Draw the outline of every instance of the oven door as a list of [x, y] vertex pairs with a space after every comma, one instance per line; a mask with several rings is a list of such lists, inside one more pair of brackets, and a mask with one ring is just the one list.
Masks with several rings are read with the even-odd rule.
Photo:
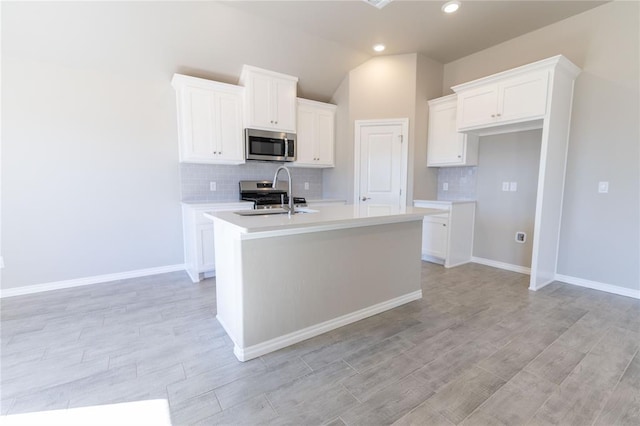
[[295, 161], [296, 157], [296, 134], [272, 132], [252, 129], [245, 129], [245, 145], [246, 159], [253, 160], [288, 162]]

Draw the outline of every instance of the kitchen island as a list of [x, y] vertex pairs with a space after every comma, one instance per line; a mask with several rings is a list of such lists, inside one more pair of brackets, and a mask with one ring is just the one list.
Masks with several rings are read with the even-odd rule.
[[309, 213], [242, 216], [233, 212], [212, 212], [204, 215], [214, 221], [215, 235], [217, 317], [234, 343], [234, 353], [239, 360], [245, 361], [409, 302], [422, 297], [420, 278], [422, 220], [425, 215], [442, 213], [441, 210], [410, 207], [398, 209], [388, 207], [348, 206], [326, 206]]

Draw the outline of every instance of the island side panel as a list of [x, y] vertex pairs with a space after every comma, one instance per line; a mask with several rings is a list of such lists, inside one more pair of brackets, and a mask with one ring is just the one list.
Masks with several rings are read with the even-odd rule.
[[243, 326], [244, 348], [252, 346], [385, 302], [420, 291], [422, 219], [414, 221], [260, 239], [242, 240], [243, 290]]
[[216, 257], [216, 295], [217, 313], [216, 317], [236, 346], [242, 347], [244, 345], [243, 334], [242, 269], [241, 243], [240, 234], [236, 228], [224, 221], [215, 219], [214, 224], [215, 237], [214, 242]]

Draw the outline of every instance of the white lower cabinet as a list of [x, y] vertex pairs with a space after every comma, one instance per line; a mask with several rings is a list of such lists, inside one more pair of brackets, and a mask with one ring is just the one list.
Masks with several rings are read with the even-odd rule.
[[449, 221], [449, 215], [447, 212], [446, 214], [430, 216], [426, 216], [423, 221], [423, 229], [422, 250], [423, 256], [429, 256], [444, 260], [447, 255], [448, 229]]
[[422, 259], [428, 261], [442, 264], [446, 267], [454, 267], [471, 261], [473, 244], [473, 234], [475, 215], [475, 201], [442, 201], [414, 200], [414, 206], [419, 207], [444, 210], [442, 214], [426, 216], [423, 221], [422, 242]]
[[253, 203], [241, 202], [236, 203], [224, 203], [190, 204], [186, 203], [182, 205], [183, 217], [183, 230], [185, 265], [186, 270], [193, 282], [199, 282], [203, 277], [210, 277], [215, 275], [214, 229], [212, 221], [204, 217], [202, 213], [214, 211], [224, 211], [249, 210], [253, 208]]

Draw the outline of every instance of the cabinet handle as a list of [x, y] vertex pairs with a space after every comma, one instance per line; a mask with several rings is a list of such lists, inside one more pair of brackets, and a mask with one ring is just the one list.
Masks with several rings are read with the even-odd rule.
[[269, 122], [272, 124], [274, 124], [274, 121], [272, 120]]
[[446, 224], [442, 224], [443, 227], [446, 227]]
[[278, 121], [275, 121], [275, 124], [278, 124]]
[[492, 114], [491, 117], [494, 118], [497, 116], [494, 114]]
[[498, 117], [500, 117], [502, 115], [498, 113], [497, 116]]
[[461, 158], [461, 155], [456, 156], [459, 158]]

